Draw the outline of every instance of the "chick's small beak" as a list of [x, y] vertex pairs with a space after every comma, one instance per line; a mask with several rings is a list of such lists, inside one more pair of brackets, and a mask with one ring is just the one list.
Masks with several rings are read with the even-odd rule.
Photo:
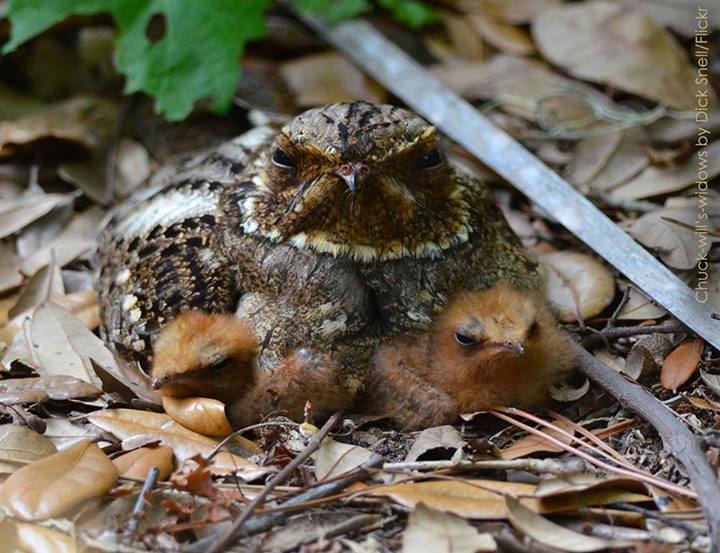
[[525, 353], [525, 349], [523, 344], [517, 342], [509, 341], [507, 342], [497, 343], [493, 343], [491, 347], [497, 352], [503, 353], [507, 353], [515, 357], [520, 357]]
[[370, 170], [366, 164], [359, 162], [355, 162], [353, 163], [346, 163], [341, 166], [336, 173], [346, 184], [353, 195], [356, 193], [357, 187], [367, 175]]

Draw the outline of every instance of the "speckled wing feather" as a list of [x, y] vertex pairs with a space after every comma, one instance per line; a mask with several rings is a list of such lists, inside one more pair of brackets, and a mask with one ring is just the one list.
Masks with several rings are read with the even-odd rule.
[[233, 312], [239, 289], [218, 244], [223, 224], [219, 203], [222, 191], [228, 187], [238, 186], [237, 176], [253, 153], [270, 139], [273, 132], [266, 128], [259, 128], [203, 154], [182, 159], [161, 169], [150, 181], [147, 188], [136, 194], [111, 214], [100, 237], [96, 258], [101, 305], [103, 309], [101, 330], [104, 338], [123, 358], [137, 360], [146, 371], [150, 368], [152, 343], [157, 332], [178, 313], [188, 309], [200, 309], [207, 312]]

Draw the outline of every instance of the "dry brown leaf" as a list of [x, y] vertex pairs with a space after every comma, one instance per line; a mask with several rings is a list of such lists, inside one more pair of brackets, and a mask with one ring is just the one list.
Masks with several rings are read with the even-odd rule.
[[331, 103], [355, 100], [363, 100], [376, 103], [383, 103], [387, 93], [342, 56], [336, 52], [319, 53], [298, 58], [282, 64], [280, 68], [280, 72], [288, 86], [294, 93], [296, 102], [299, 106], [310, 107]]
[[547, 546], [576, 553], [587, 553], [613, 547], [614, 543], [606, 540], [577, 533], [550, 521], [531, 510], [509, 495], [505, 499], [509, 520], [518, 531], [538, 542]]
[[704, 383], [717, 395], [720, 396], [720, 375], [708, 373], [703, 369], [701, 367], [700, 373]]
[[112, 460], [120, 476], [126, 478], [134, 478], [140, 480], [146, 480], [149, 470], [155, 467], [159, 467], [159, 479], [164, 480], [173, 472], [173, 450], [169, 447], [161, 446], [159, 447], [142, 447], [120, 456]]
[[[531, 496], [534, 492], [536, 486], [529, 484], [489, 480], [450, 480], [407, 483], [374, 488], [367, 493], [372, 496], [389, 497], [398, 503], [407, 507], [414, 508], [421, 502], [443, 512], [449, 512], [465, 518], [502, 519], [506, 518], [504, 495], [521, 496]], [[522, 500], [532, 509], [540, 509], [538, 500], [527, 498]]]
[[86, 328], [83, 323], [66, 310], [50, 302], [35, 310], [29, 329], [31, 339], [29, 343], [35, 367], [41, 375], [70, 375], [99, 387], [103, 386], [94, 371], [90, 359], [104, 367], [115, 367], [114, 357], [101, 340]]
[[207, 398], [180, 398], [162, 397], [162, 404], [166, 413], [176, 421], [187, 428], [202, 435], [223, 437], [232, 433], [232, 428], [225, 414], [225, 404], [219, 400]]
[[45, 215], [58, 206], [72, 202], [76, 194], [33, 194], [10, 200], [0, 200], [0, 238], [4, 238], [11, 235]]
[[[89, 330], [95, 330], [99, 325], [100, 321], [98, 300], [96, 291], [90, 290], [85, 290], [53, 298], [52, 303], [65, 309], [85, 324]], [[10, 321], [0, 328], [0, 340], [9, 343], [23, 327], [24, 321], [31, 317], [35, 310], [34, 308], [18, 315]]]
[[623, 133], [623, 137], [619, 145], [603, 166], [592, 178], [589, 182], [590, 189], [600, 192], [605, 192], [613, 190], [638, 174], [648, 166], [649, 162], [642, 135], [638, 130], [628, 130]]
[[562, 4], [562, 0], [458, 0], [456, 3], [458, 10], [474, 13], [473, 12], [481, 13], [506, 22], [516, 24], [524, 24], [528, 23], [538, 14], [550, 8]]
[[460, 58], [472, 61], [482, 61], [486, 56], [485, 49], [481, 38], [467, 16], [459, 15], [454, 12], [443, 10], [441, 16], [456, 58]]
[[16, 522], [16, 525], [19, 544], [23, 552], [32, 553], [77, 553], [78, 549], [75, 539], [71, 536], [58, 530], [41, 526], [36, 524]]
[[713, 401], [708, 400], [704, 398], [692, 396], [685, 396], [688, 401], [697, 407], [705, 410], [720, 411], [720, 403]]
[[329, 438], [325, 438], [321, 443], [320, 447], [312, 456], [315, 462], [315, 476], [318, 481], [334, 477], [349, 471], [357, 467], [368, 460], [372, 455], [372, 451], [362, 447], [338, 442]]
[[683, 190], [694, 184], [697, 179], [700, 169], [708, 173], [705, 180], [709, 180], [720, 174], [720, 140], [716, 140], [703, 149], [695, 152], [689, 161], [678, 167], [669, 169], [652, 166], [646, 168], [639, 175], [612, 191], [611, 197], [621, 200], [633, 200], [649, 198], [655, 196], [673, 193]]
[[[533, 434], [531, 434], [518, 440], [509, 446], [499, 451], [501, 459], [515, 459], [528, 456], [540, 452], [557, 452], [564, 451], [563, 448], [553, 444], [547, 440]], [[573, 441], [568, 437], [557, 431], [552, 429], [543, 429], [547, 434], [566, 444], [570, 444]], [[574, 427], [570, 422], [557, 419], [552, 421], [553, 424], [572, 435], [574, 435]]]
[[[676, 269], [691, 269], [695, 267], [702, 255], [706, 254], [714, 242], [720, 240], [709, 235], [701, 237], [694, 230], [698, 213], [696, 209], [685, 208], [681, 209], [661, 209], [646, 213], [628, 225], [627, 232], [639, 242], [646, 247], [656, 251], [662, 261], [667, 265]], [[712, 230], [710, 225], [706, 223], [708, 230]]]
[[408, 518], [408, 523], [403, 535], [402, 546], [402, 553], [416, 553], [420, 551], [431, 551], [435, 553], [469, 553], [488, 552], [497, 550], [497, 545], [493, 537], [488, 533], [481, 533], [461, 517], [433, 509], [421, 503], [413, 511]]
[[101, 430], [91, 424], [86, 424], [82, 425], [74, 423], [64, 418], [51, 418], [45, 420], [46, 428], [44, 436], [51, 440], [59, 451], [63, 451], [71, 448], [81, 443], [100, 440], [102, 434]]
[[21, 262], [17, 256], [14, 248], [11, 243], [0, 242], [0, 295], [20, 286], [23, 281], [23, 276], [20, 270]]
[[[674, 1], [669, 2], [653, 0], [619, 0], [620, 3], [651, 17], [662, 26], [669, 27], [675, 31], [687, 37], [691, 37], [697, 28], [698, 23], [696, 18], [698, 14], [697, 7], [703, 4], [696, 5], [692, 2]], [[720, 28], [720, 11], [711, 8], [706, 15], [711, 29]]]
[[[91, 413], [86, 417], [90, 422], [123, 440], [130, 438], [159, 441], [164, 445], [172, 448], [176, 458], [181, 462], [196, 455], [208, 456], [219, 442], [183, 427], [167, 415], [145, 411], [126, 409], [107, 409]], [[237, 470], [238, 475], [248, 481], [253, 480], [267, 473], [269, 469], [261, 467], [239, 456], [221, 450], [213, 459], [212, 469], [217, 472], [231, 472]]]
[[[627, 301], [618, 316], [618, 320], [656, 320], [664, 317], [668, 314], [664, 310], [656, 305], [646, 296], [634, 286], [630, 286], [630, 290]], [[620, 290], [624, 291], [628, 285], [625, 281], [620, 280], [619, 285]]]
[[460, 433], [455, 427], [448, 425], [434, 427], [423, 430], [417, 438], [405, 458], [405, 461], [410, 462], [421, 460], [433, 460], [456, 459], [461, 458], [463, 454], [463, 448], [466, 444]]
[[688, 340], [684, 342], [668, 355], [663, 364], [660, 373], [660, 382], [663, 387], [675, 392], [693, 376], [697, 370], [704, 350], [704, 342], [698, 338], [694, 340]]
[[513, 55], [529, 55], [535, 53], [535, 47], [532, 40], [525, 31], [517, 27], [495, 21], [481, 14], [475, 13], [467, 16], [468, 20], [482, 37], [485, 40], [494, 47], [503, 52]]
[[0, 473], [10, 473], [26, 464], [51, 455], [57, 451], [53, 443], [46, 437], [26, 427], [12, 424], [2, 424], [0, 428]]
[[25, 274], [32, 274], [43, 266], [51, 262], [53, 258], [59, 267], [63, 267], [72, 261], [89, 252], [94, 248], [99, 226], [104, 216], [104, 212], [101, 208], [94, 206], [80, 213], [75, 214], [67, 225], [56, 238], [46, 243], [23, 261], [22, 270]]
[[542, 255], [539, 259], [546, 269], [547, 278], [546, 285], [546, 295], [557, 312], [562, 322], [575, 322], [580, 314], [581, 319], [588, 319], [602, 312], [613, 300], [615, 293], [615, 283], [613, 275], [606, 266], [594, 258], [577, 252], [567, 251], [560, 251]]
[[623, 478], [605, 477], [597, 474], [589, 473], [575, 473], [556, 477], [546, 480], [542, 480], [538, 485], [533, 496], [541, 498], [546, 498], [559, 496], [592, 490], [606, 490], [611, 489], [616, 490], [629, 491], [640, 494], [645, 494], [647, 490], [644, 484], [640, 481], [629, 478]]
[[26, 285], [14, 306], [9, 310], [8, 314], [9, 318], [14, 318], [23, 313], [54, 297], [64, 295], [65, 291], [61, 271], [57, 264], [51, 261], [51, 263], [43, 267], [34, 274]]
[[[601, 0], [574, 4], [568, 4], [542, 12], [533, 21], [532, 30], [535, 41], [544, 57], [578, 78], [611, 85], [615, 88], [651, 99], [676, 109], [691, 110], [695, 108], [697, 87], [694, 83], [695, 73], [684, 51], [670, 34], [649, 17], [632, 11], [616, 3]], [[718, 102], [709, 88], [713, 103]]]
[[579, 141], [576, 147], [567, 178], [576, 187], [584, 189], [590, 182], [605, 166], [618, 148], [623, 136], [621, 132], [592, 135]]
[[0, 402], [8, 405], [38, 402], [48, 399], [61, 400], [96, 397], [102, 394], [102, 390], [91, 384], [68, 375], [55, 375], [51, 376], [5, 379], [0, 381]]
[[102, 496], [114, 486], [118, 476], [116, 468], [103, 452], [93, 443], [84, 443], [34, 462], [18, 470], [7, 479], [2, 490], [3, 498], [14, 515], [23, 520], [29, 521], [42, 520], [60, 515], [79, 503], [89, 498]]
[[115, 133], [118, 109], [116, 104], [109, 100], [97, 97], [79, 97], [48, 105], [25, 116], [13, 120], [0, 123], [0, 157], [7, 157], [16, 152], [19, 147], [27, 147], [40, 145], [45, 142], [56, 151], [58, 141], [71, 148], [89, 151], [95, 150]]

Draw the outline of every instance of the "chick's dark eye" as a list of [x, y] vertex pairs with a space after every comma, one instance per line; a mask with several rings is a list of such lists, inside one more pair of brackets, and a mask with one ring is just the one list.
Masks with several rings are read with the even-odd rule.
[[207, 371], [214, 373], [219, 373], [225, 371], [230, 365], [230, 358], [224, 358], [220, 360], [207, 367]]
[[272, 158], [273, 164], [281, 168], [286, 169], [294, 169], [296, 166], [295, 160], [285, 151], [281, 148], [277, 148], [274, 152]]
[[539, 322], [533, 322], [533, 323], [529, 328], [528, 333], [528, 337], [533, 338], [538, 336], [540, 332], [540, 327], [538, 323]]
[[421, 163], [421, 167], [424, 169], [429, 169], [438, 166], [442, 162], [442, 157], [438, 149], [433, 149], [422, 158]]
[[454, 335], [456, 342], [460, 345], [464, 347], [469, 347], [477, 345], [477, 341], [473, 338], [469, 336], [456, 332]]

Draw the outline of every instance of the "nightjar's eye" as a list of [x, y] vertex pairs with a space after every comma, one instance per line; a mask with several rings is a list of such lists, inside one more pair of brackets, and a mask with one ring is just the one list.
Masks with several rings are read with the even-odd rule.
[[529, 328], [528, 333], [528, 337], [531, 338], [535, 338], [539, 335], [540, 331], [540, 327], [538, 322], [536, 320]]
[[422, 169], [430, 169], [436, 167], [442, 163], [442, 157], [440, 151], [436, 148], [425, 155], [422, 159], [420, 163]]
[[281, 168], [286, 169], [294, 169], [296, 166], [295, 160], [285, 151], [281, 148], [277, 148], [274, 152], [272, 158], [273, 164]]
[[214, 373], [220, 373], [224, 371], [229, 368], [230, 364], [230, 358], [226, 357], [214, 363], [206, 368], [207, 371]]
[[469, 336], [462, 334], [458, 332], [455, 332], [454, 336], [457, 343], [464, 347], [471, 347], [477, 345], [477, 341], [473, 338]]

